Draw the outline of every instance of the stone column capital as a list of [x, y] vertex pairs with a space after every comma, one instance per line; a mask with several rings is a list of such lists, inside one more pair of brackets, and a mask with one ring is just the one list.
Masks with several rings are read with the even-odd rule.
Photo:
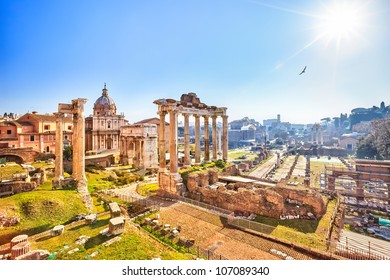
[[161, 116], [165, 117], [167, 113], [166, 111], [158, 111], [157, 113], [161, 118]]

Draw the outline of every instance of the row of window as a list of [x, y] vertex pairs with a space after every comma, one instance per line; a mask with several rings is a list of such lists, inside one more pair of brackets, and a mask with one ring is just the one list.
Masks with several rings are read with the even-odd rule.
[[[8, 135], [12, 134], [12, 130], [7, 130], [6, 133]], [[2, 134], [2, 132], [0, 129], [0, 134]]]
[[[50, 125], [44, 125], [44, 130], [50, 130]], [[73, 127], [69, 125], [67, 128], [69, 130], [73, 129], [71, 128]]]

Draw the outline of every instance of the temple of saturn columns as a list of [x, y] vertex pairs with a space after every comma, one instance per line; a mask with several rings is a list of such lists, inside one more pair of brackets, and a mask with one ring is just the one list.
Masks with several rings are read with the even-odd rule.
[[[223, 125], [222, 146], [222, 156], [223, 160], [228, 160], [228, 117], [226, 114], [227, 108], [223, 107], [209, 106], [201, 102], [195, 93], [182, 94], [180, 101], [172, 99], [163, 99], [155, 100], [154, 103], [158, 105], [158, 115], [160, 116], [159, 137], [159, 173], [158, 177], [159, 189], [159, 194], [163, 196], [175, 196], [182, 195], [185, 190], [181, 181], [181, 177], [178, 173], [177, 128], [177, 119], [179, 114], [182, 114], [184, 118], [184, 165], [189, 167], [192, 163], [190, 156], [189, 121], [190, 116], [195, 117], [195, 165], [201, 163], [200, 128], [200, 118], [202, 117], [204, 121], [204, 162], [210, 161], [209, 120], [211, 117], [212, 127], [212, 137], [213, 141], [212, 150], [212, 160], [217, 160], [217, 118], [221, 116]], [[169, 167], [166, 166], [165, 141], [165, 117], [169, 113], [170, 147], [169, 151], [170, 161]]]
[[[81, 196], [88, 209], [91, 210], [93, 205], [87, 186], [87, 180], [85, 174], [85, 126], [84, 105], [88, 100], [83, 98], [79, 98], [72, 100], [72, 104], [58, 104], [58, 110], [56, 122], [56, 135], [55, 164], [55, 176], [52, 183], [54, 189], [61, 186], [71, 184], [77, 186], [77, 190]], [[73, 117], [73, 144], [72, 167], [72, 175], [71, 180], [64, 179], [63, 156], [63, 119], [66, 114], [71, 114]]]

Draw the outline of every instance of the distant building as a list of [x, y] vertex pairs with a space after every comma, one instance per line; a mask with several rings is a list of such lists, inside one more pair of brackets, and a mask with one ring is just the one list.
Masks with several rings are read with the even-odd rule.
[[228, 142], [229, 148], [235, 148], [245, 146], [253, 145], [257, 142], [261, 142], [264, 141], [265, 132], [265, 128], [258, 122], [253, 119], [248, 119], [250, 118], [246, 117], [240, 120], [235, 120], [229, 123], [228, 138]]
[[[56, 117], [52, 114], [47, 114], [43, 115], [33, 111], [33, 113], [28, 113], [15, 120], [11, 120], [3, 119], [0, 123], [0, 148], [21, 148], [30, 147], [39, 152], [44, 153], [55, 153], [55, 141]], [[70, 145], [72, 138], [72, 129], [73, 123], [71, 117], [65, 117], [63, 125], [64, 137], [64, 145]]]
[[[154, 118], [150, 118], [139, 121], [133, 124], [136, 124], [134, 125], [145, 124], [151, 124], [156, 125], [157, 133], [160, 128], [160, 119], [156, 117]], [[167, 122], [165, 122], [165, 146], [166, 152], [169, 151], [169, 144], [170, 134], [169, 123]]]
[[119, 149], [120, 135], [120, 128], [127, 123], [124, 118], [124, 114], [117, 115], [117, 109], [114, 101], [108, 94], [108, 90], [105, 83], [102, 92], [102, 96], [95, 101], [93, 109], [93, 115], [85, 119], [86, 135], [86, 139], [85, 143], [87, 152], [88, 151], [92, 150], [95, 151], [115, 149]]
[[351, 153], [355, 153], [356, 149], [356, 146], [360, 138], [361, 138], [366, 134], [362, 133], [358, 133], [354, 132], [355, 133], [343, 134], [339, 140], [339, 146], [342, 148], [346, 149], [348, 153], [353, 154]]
[[154, 124], [133, 124], [120, 127], [121, 142], [120, 149], [120, 160], [122, 164], [126, 165], [131, 164], [135, 167], [140, 168], [158, 168], [157, 144], [157, 126]]

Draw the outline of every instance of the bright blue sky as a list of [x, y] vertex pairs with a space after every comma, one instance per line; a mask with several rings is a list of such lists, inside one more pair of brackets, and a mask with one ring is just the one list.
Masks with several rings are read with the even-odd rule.
[[[0, 0], [0, 74], [1, 94], [0, 113], [8, 112], [23, 113], [35, 110], [41, 113], [57, 111], [57, 103], [66, 103], [75, 98], [82, 97], [87, 98], [86, 113], [89, 114], [106, 81], [110, 96], [117, 102], [118, 112], [124, 112], [130, 123], [144, 118], [156, 116], [157, 106], [152, 102], [160, 97], [180, 99], [181, 93], [196, 92], [205, 104], [228, 107], [230, 120], [248, 116], [260, 121], [281, 114], [282, 120], [297, 123], [308, 123], [350, 112], [353, 107], [370, 107], [384, 101], [390, 104], [390, 0], [365, 1], [340, 1], [292, 0], [211, 0], [140, 0], [136, 1], [60, 0]], [[302, 76], [297, 75], [306, 64], [308, 69]]]

